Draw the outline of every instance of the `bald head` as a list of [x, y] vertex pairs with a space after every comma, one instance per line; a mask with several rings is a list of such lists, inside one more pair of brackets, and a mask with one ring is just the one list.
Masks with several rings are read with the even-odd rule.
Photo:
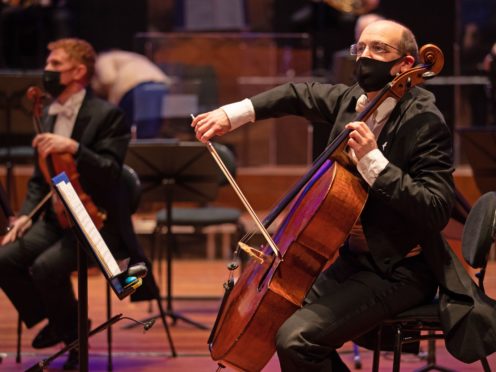
[[418, 46], [414, 36], [410, 29], [400, 23], [388, 20], [378, 20], [365, 27], [359, 39], [362, 42], [368, 43], [371, 41], [379, 41], [395, 47], [399, 50], [400, 54], [405, 55], [410, 55], [414, 57], [416, 62], [418, 58]]
[[384, 20], [384, 17], [374, 13], [370, 13], [360, 16], [357, 20], [355, 26], [355, 41], [358, 41], [360, 36], [363, 31], [368, 25], [372, 23], [380, 20]]

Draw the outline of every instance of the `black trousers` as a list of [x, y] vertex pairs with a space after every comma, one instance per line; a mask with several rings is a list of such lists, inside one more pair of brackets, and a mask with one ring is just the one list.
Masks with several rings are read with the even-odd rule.
[[374, 264], [370, 254], [354, 254], [342, 248], [339, 258], [329, 269], [320, 275], [307, 297], [305, 305], [291, 316], [280, 328], [276, 337], [276, 346], [282, 372], [311, 371], [344, 371], [348, 370], [335, 351], [346, 342], [357, 338], [377, 327], [383, 320], [412, 307], [433, 300], [437, 290], [437, 283], [421, 255], [405, 259], [387, 276], [380, 273]]
[[72, 232], [61, 230], [56, 223], [51, 223], [40, 220], [33, 225], [21, 239], [0, 248], [0, 286], [16, 308], [27, 327], [31, 327], [47, 317], [64, 341], [69, 342], [77, 338], [77, 303], [71, 281], [71, 273], [77, 269], [77, 244]]

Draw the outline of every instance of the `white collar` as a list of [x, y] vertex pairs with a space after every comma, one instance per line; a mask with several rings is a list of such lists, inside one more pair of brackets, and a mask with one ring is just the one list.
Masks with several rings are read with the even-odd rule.
[[63, 112], [66, 116], [71, 117], [78, 112], [81, 106], [86, 94], [86, 90], [83, 89], [78, 92], [70, 96], [66, 102], [62, 104], [56, 100], [50, 104], [48, 111], [50, 115], [56, 115]]
[[[387, 118], [391, 113], [397, 103], [396, 99], [392, 97], [388, 97], [381, 103], [374, 113], [374, 119], [376, 122], [380, 122]], [[367, 95], [363, 94], [358, 98], [355, 109], [358, 112], [362, 112], [368, 104], [369, 102]]]

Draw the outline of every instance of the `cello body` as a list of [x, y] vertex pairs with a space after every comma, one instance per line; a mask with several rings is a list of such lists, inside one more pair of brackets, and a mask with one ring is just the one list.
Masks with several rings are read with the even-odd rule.
[[275, 335], [282, 323], [301, 306], [305, 297], [318, 275], [330, 261], [334, 258], [360, 215], [367, 198], [367, 192], [362, 182], [343, 166], [338, 163], [327, 160], [302, 191], [285, 218], [279, 233], [274, 238], [283, 256], [282, 260], [271, 254], [269, 248], [265, 247], [266, 258], [262, 265], [252, 260], [247, 264], [223, 306], [224, 311], [219, 315], [218, 324], [211, 336], [209, 345], [212, 358], [221, 364], [229, 365], [241, 370], [260, 371], [275, 353]]

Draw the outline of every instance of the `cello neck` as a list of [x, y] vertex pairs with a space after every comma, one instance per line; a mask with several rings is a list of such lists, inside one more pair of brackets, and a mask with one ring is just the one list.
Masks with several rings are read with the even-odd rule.
[[[310, 169], [297, 183], [281, 201], [266, 217], [263, 222], [263, 223], [266, 228], [271, 225], [273, 221], [277, 218], [284, 209], [296, 196], [300, 191], [328, 159], [332, 157], [339, 157], [335, 155], [344, 148], [345, 142], [348, 138], [350, 130], [344, 129], [324, 150], [316, 159], [313, 163]], [[354, 121], [366, 121], [386, 98], [392, 96], [390, 88], [391, 83], [387, 84], [367, 106], [364, 110], [357, 115]]]

